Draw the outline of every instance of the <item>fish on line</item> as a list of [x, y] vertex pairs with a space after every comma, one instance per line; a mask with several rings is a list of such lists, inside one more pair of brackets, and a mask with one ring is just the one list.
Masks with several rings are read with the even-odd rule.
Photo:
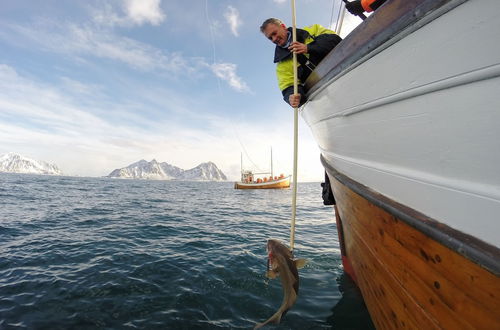
[[273, 279], [279, 276], [280, 277], [284, 294], [283, 300], [281, 305], [277, 312], [264, 322], [255, 324], [254, 329], [258, 329], [269, 323], [280, 323], [281, 319], [294, 304], [297, 299], [299, 288], [299, 282], [298, 269], [304, 267], [307, 262], [305, 259], [293, 259], [293, 254], [284, 244], [277, 240], [273, 239], [269, 239], [267, 243], [268, 257], [268, 263], [266, 275], [267, 278]]

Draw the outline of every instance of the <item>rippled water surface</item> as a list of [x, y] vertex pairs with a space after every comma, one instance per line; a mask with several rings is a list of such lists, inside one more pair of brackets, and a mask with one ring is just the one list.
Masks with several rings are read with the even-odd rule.
[[[234, 190], [231, 183], [123, 180], [5, 174], [0, 175], [0, 329], [96, 329], [167, 329], [252, 328], [254, 324], [270, 317], [280, 306], [283, 295], [279, 279], [268, 281], [264, 276], [266, 264], [265, 242], [269, 237], [277, 238], [288, 244], [290, 230], [291, 190]], [[295, 249], [296, 256], [310, 261], [300, 272], [300, 290], [297, 302], [275, 329], [364, 329], [372, 325], [358, 292], [349, 279], [343, 275], [332, 207], [322, 206], [319, 182], [299, 184]]]

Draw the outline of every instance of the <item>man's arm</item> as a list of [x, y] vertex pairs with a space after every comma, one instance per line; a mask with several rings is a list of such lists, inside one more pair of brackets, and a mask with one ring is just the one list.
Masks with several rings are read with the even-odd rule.
[[316, 37], [314, 41], [307, 45], [308, 47], [308, 53], [312, 56], [319, 59], [323, 59], [342, 39], [341, 37], [336, 34], [332, 34], [322, 34]]
[[287, 102], [290, 106], [295, 107], [299, 107], [303, 105], [307, 99], [305, 95], [305, 91], [304, 87], [300, 84], [298, 86], [298, 94], [293, 94], [294, 88], [294, 86], [291, 86], [283, 90], [282, 93], [284, 101]]
[[319, 24], [315, 24], [305, 28], [310, 34], [313, 39], [313, 41], [308, 44], [308, 49], [309, 59], [316, 65], [343, 39], [332, 30], [328, 29], [324, 27]]
[[[290, 51], [299, 54], [309, 54], [311, 62], [314, 64], [318, 64], [320, 60], [324, 58], [342, 39], [331, 30], [325, 28], [318, 24], [311, 26], [309, 32], [313, 37], [314, 41], [307, 44], [297, 42], [293, 42], [289, 48]], [[284, 100], [293, 107], [301, 106], [307, 101], [305, 89], [301, 84], [303, 81], [299, 82], [298, 90], [298, 94], [293, 94], [293, 67], [291, 59], [278, 63], [277, 70], [278, 83]]]
[[[282, 93], [284, 101], [293, 106], [290, 101], [290, 96], [293, 95], [294, 88], [293, 63], [291, 59], [277, 63], [276, 71], [279, 87]], [[305, 103], [306, 100], [304, 87], [299, 83], [298, 88], [298, 92], [301, 96], [299, 106]]]

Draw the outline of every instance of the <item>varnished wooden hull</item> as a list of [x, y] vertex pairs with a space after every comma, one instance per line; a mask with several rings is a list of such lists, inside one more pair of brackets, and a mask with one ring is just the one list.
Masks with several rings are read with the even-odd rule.
[[414, 329], [492, 329], [500, 327], [500, 280], [499, 249], [456, 231], [368, 189], [329, 168], [330, 182], [336, 199], [338, 212], [337, 219], [345, 270], [354, 278], [360, 288], [375, 325], [379, 329], [403, 328]]
[[234, 188], [237, 189], [280, 189], [289, 188], [290, 186], [290, 177], [286, 177], [284, 178], [279, 180], [275, 180], [266, 182], [258, 183], [251, 183], [235, 182]]

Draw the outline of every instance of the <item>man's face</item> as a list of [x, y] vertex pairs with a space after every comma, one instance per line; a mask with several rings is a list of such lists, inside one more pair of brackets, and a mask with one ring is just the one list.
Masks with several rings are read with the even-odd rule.
[[280, 46], [284, 46], [286, 44], [288, 37], [288, 32], [284, 24], [283, 25], [279, 25], [273, 24], [271, 23], [266, 26], [263, 32], [265, 36], [275, 44]]

